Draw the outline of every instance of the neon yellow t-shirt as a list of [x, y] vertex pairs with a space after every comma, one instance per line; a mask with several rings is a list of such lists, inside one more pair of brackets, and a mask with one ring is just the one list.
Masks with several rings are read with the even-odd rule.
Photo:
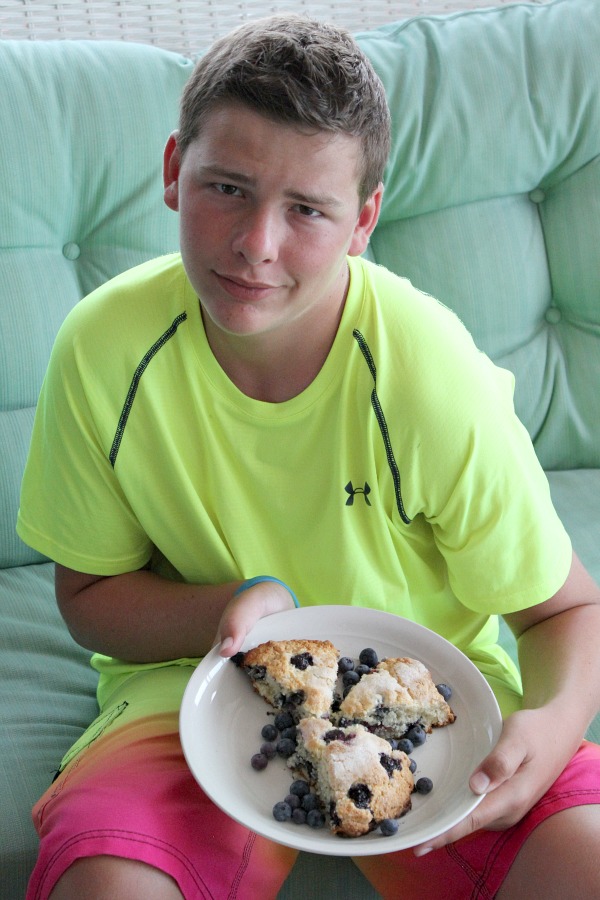
[[[338, 333], [322, 370], [307, 389], [286, 403], [267, 403], [246, 397], [233, 385], [214, 358], [205, 336], [198, 301], [176, 254], [137, 267], [97, 290], [71, 311], [58, 336], [39, 403], [30, 454], [24, 478], [18, 528], [21, 538], [60, 564], [84, 572], [109, 576], [139, 568], [151, 559], [154, 570], [192, 583], [222, 583], [267, 572], [291, 585], [302, 605], [343, 604], [367, 606], [403, 615], [438, 632], [465, 652], [489, 679], [505, 712], [514, 707], [520, 684], [515, 668], [497, 644], [497, 613], [516, 611], [547, 599], [564, 583], [571, 560], [571, 544], [553, 509], [546, 480], [512, 405], [513, 379], [480, 352], [454, 314], [404, 280], [360, 258], [350, 258], [350, 288]], [[96, 656], [103, 691], [135, 666]]]

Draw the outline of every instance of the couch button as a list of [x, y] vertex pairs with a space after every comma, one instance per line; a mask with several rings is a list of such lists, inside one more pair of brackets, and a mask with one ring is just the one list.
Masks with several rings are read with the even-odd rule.
[[545, 199], [546, 195], [544, 190], [540, 188], [534, 188], [529, 194], [529, 199], [534, 203], [538, 204], [542, 203]]
[[62, 249], [63, 254], [66, 259], [72, 260], [76, 260], [80, 256], [81, 250], [80, 246], [74, 242], [67, 242]]
[[545, 315], [545, 319], [547, 323], [552, 324], [557, 324], [561, 321], [562, 315], [560, 309], [554, 306], [547, 308]]

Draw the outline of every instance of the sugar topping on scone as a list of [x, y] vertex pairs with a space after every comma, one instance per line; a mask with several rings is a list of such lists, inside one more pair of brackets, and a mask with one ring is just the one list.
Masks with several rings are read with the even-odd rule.
[[455, 721], [455, 714], [437, 689], [429, 671], [420, 661], [404, 657], [383, 659], [372, 673], [363, 675], [356, 685], [352, 686], [341, 703], [335, 717], [338, 724], [361, 723], [375, 733], [387, 738], [401, 738], [413, 724], [419, 724], [429, 733], [433, 727], [442, 727]]
[[305, 716], [326, 717], [330, 714], [337, 678], [337, 667], [339, 652], [330, 641], [310, 640], [289, 640], [285, 641], [271, 641], [261, 644], [245, 653], [241, 664], [248, 674], [256, 691], [273, 707], [288, 710], [296, 720]]
[[337, 729], [324, 719], [304, 718], [298, 723], [298, 741], [296, 753], [288, 760], [288, 765], [305, 776], [314, 786], [329, 817], [332, 832], [343, 836], [354, 837], [366, 834], [376, 828], [383, 820], [399, 818], [411, 808], [411, 795], [414, 783], [409, 760], [405, 753], [392, 749], [388, 741], [368, 732], [361, 724]]

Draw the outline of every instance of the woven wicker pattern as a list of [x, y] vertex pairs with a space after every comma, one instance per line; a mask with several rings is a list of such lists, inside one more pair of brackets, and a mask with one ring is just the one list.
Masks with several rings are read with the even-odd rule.
[[499, 5], [510, 0], [390, 0], [341, 0], [337, 2], [311, 2], [307, 0], [281, 0], [275, 3], [262, 0], [241, 0], [234, 2], [219, 0], [171, 0], [144, 3], [133, 0], [64, 0], [52, 3], [40, 0], [0, 0], [0, 38], [43, 40], [54, 39], [95, 39], [135, 41], [152, 44], [191, 56], [217, 38], [248, 19], [288, 10], [294, 11], [341, 24], [353, 31], [364, 30], [419, 14], [444, 14], [455, 10]]

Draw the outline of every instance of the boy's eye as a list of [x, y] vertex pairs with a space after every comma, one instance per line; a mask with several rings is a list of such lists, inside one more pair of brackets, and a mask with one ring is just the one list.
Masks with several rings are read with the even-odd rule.
[[304, 216], [309, 217], [313, 217], [315, 218], [321, 216], [321, 213], [317, 210], [308, 206], [301, 204], [299, 204], [296, 208], [299, 213]]
[[239, 189], [234, 185], [223, 183], [216, 183], [214, 186], [217, 191], [228, 196], [234, 196], [239, 193]]

